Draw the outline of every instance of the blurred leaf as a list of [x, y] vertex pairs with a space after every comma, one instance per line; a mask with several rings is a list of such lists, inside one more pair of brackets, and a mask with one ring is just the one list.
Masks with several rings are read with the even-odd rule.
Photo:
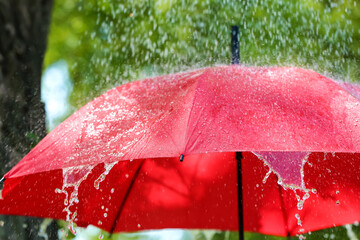
[[225, 233], [227, 232], [222, 231], [224, 232], [217, 232], [212, 236], [211, 240], [226, 240], [225, 237]]

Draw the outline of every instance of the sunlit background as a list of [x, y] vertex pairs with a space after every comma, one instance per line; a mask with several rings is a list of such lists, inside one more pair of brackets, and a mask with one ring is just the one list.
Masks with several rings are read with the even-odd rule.
[[[238, 25], [240, 29], [240, 47], [241, 63], [245, 65], [268, 66], [295, 66], [311, 69], [329, 77], [346, 81], [360, 81], [360, 2], [356, 0], [242, 0], [121, 0], [55, 0], [42, 81], [42, 98], [46, 105], [47, 126], [50, 131], [74, 111], [105, 91], [127, 82], [151, 76], [165, 74], [197, 68], [230, 63], [230, 25]], [[114, 236], [120, 239], [235, 239], [236, 234], [210, 231], [164, 230], [158, 231]], [[317, 233], [308, 235], [307, 239], [358, 239], [360, 229], [356, 224]], [[98, 228], [90, 227], [86, 230], [81, 230], [76, 239], [98, 238], [102, 234]], [[248, 239], [280, 239], [275, 237], [252, 235], [248, 235]]]

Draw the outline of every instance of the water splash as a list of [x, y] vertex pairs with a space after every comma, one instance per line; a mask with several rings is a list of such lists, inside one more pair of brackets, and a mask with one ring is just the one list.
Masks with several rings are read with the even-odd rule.
[[271, 172], [275, 173], [278, 178], [278, 182], [285, 190], [290, 189], [296, 189], [307, 190], [305, 186], [304, 177], [304, 166], [308, 160], [309, 152], [253, 152], [259, 159], [263, 161], [265, 165], [269, 167], [269, 170], [266, 175], [263, 181], [265, 183]]
[[105, 167], [104, 165], [105, 170], [95, 181], [94, 183], [94, 187], [98, 190], [100, 187], [100, 183], [104, 181], [106, 177], [109, 174], [110, 170], [119, 162], [115, 161], [117, 162], [107, 163], [105, 163]]
[[55, 193], [61, 193], [65, 194], [65, 198], [64, 203], [65, 207], [62, 211], [66, 212], [66, 220], [68, 223], [68, 229], [76, 236], [76, 230], [74, 226], [74, 222], [76, 221], [77, 214], [76, 210], [72, 212], [72, 207], [79, 202], [78, 196], [78, 192], [80, 184], [85, 180], [91, 172], [94, 166], [84, 165], [83, 166], [71, 167], [63, 169], [63, 184], [62, 189], [55, 189]]
[[[294, 192], [297, 202], [297, 208], [300, 212], [303, 208], [305, 201], [310, 198], [310, 193], [316, 194], [318, 190], [314, 189], [309, 189], [305, 186], [304, 177], [304, 165], [308, 162], [309, 152], [253, 152], [259, 159], [263, 161], [265, 166], [266, 166], [270, 169], [266, 174], [263, 180], [263, 183], [267, 183], [266, 182], [272, 172], [278, 177], [277, 183], [286, 190], [290, 189]], [[296, 236], [300, 239], [307, 239], [303, 234], [305, 231], [302, 226], [300, 215], [296, 212], [295, 217], [297, 220], [297, 224], [300, 228], [299, 229], [299, 234]]]
[[[295, 235], [300, 239], [298, 240], [306, 239], [306, 237], [302, 234], [304, 233], [304, 229], [302, 228], [299, 229], [299, 234]], [[299, 214], [297, 214], [299, 213], [295, 214], [295, 218], [297, 219], [297, 225], [301, 227], [302, 227], [302, 222]]]
[[264, 183], [264, 185], [272, 172], [272, 169], [269, 169], [269, 170], [266, 174], [263, 180], [262, 179], [262, 183]]

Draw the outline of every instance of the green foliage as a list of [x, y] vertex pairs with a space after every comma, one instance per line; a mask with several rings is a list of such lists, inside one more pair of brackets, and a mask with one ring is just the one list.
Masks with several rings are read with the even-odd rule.
[[230, 26], [235, 24], [240, 26], [241, 50], [242, 63], [249, 65], [290, 65], [311, 68], [344, 79], [360, 80], [360, 4], [355, 0], [296, 0], [292, 1], [258, 0], [235, 1], [225, 0], [135, 0], [127, 1], [105, 0], [57, 0], [54, 9], [48, 51], [46, 55], [46, 66], [60, 59], [65, 59], [71, 67], [71, 76], [74, 82], [74, 92], [71, 100], [77, 106], [82, 105], [111, 87], [142, 77], [185, 70], [189, 68], [209, 66], [216, 64], [228, 64], [230, 57]]

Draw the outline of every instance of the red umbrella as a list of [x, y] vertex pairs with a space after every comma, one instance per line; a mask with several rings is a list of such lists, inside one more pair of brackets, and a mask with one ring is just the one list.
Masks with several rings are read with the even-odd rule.
[[108, 91], [76, 112], [46, 137], [17, 165], [7, 174], [0, 204], [0, 213], [65, 219], [81, 226], [92, 224], [111, 232], [131, 231], [148, 229], [175, 228], [239, 230], [236, 157], [241, 164], [243, 196], [244, 230], [282, 236], [297, 234], [350, 223], [360, 220], [360, 169], [360, 133], [359, 129], [360, 111], [358, 86], [335, 82], [312, 71], [296, 68], [268, 68], [232, 66], [221, 66], [133, 82]]

